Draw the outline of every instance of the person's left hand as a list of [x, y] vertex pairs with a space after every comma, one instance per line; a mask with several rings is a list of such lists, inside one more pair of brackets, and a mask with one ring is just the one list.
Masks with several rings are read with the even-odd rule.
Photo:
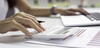
[[62, 15], [78, 15], [77, 12], [80, 14], [85, 15], [89, 15], [89, 13], [83, 9], [81, 8], [75, 8], [77, 9], [72, 8], [68, 9], [64, 10], [66, 9], [55, 8], [55, 12], [58, 13], [60, 13]]
[[41, 25], [36, 19], [35, 17], [29, 14], [28, 14], [21, 12], [19, 13], [18, 13], [5, 19], [5, 20], [0, 21], [0, 34], [3, 34], [8, 32], [9, 31], [15, 31], [19, 30], [23, 32], [26, 36], [31, 37], [32, 37], [33, 34], [26, 29], [29, 27], [34, 29], [38, 32], [42, 32], [46, 30], [41, 26]]

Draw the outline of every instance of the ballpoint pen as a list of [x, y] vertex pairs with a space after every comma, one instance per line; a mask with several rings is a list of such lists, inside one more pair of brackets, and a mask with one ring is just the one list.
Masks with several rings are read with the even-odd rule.
[[42, 23], [46, 21], [42, 21], [38, 20], [39, 23]]

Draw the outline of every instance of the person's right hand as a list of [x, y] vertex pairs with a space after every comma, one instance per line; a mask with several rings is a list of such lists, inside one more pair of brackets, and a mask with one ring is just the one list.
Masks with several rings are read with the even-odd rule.
[[62, 15], [78, 15], [77, 12], [83, 15], [89, 15], [89, 13], [85, 10], [81, 8], [73, 8], [67, 9], [55, 8], [55, 13], [60, 13]]
[[21, 31], [27, 36], [32, 36], [32, 33], [30, 32], [26, 29], [28, 27], [26, 26], [33, 28], [39, 32], [43, 32], [45, 30], [40, 24], [39, 22], [38, 24], [38, 22], [34, 16], [21, 12], [19, 13], [18, 13], [15, 15], [4, 20], [0, 21], [0, 32], [1, 34], [5, 33], [9, 31], [12, 31], [13, 29], [17, 29]]

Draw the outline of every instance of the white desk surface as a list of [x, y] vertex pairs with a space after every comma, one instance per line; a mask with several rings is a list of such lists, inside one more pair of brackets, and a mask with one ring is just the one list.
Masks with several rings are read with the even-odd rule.
[[[9, 45], [12, 45], [12, 46], [15, 45], [15, 46], [21, 46], [21, 48], [23, 47], [27, 47], [27, 48], [68, 48], [68, 47], [56, 47], [56, 46], [46, 46], [46, 45], [38, 45], [38, 44], [28, 44], [28, 43], [25, 43], [25, 39], [23, 37], [0, 37], [0, 43], [3, 43], [3, 44], [9, 44]], [[55, 27], [55, 26], [62, 26], [62, 24], [60, 18], [48, 18], [48, 17], [38, 17], [38, 20], [42, 20], [46, 22], [41, 24], [42, 24], [45, 28], [51, 28], [51, 27]], [[87, 48], [100, 48], [99, 46], [89, 46]], [[100, 27], [96, 27], [96, 28], [100, 28]], [[0, 48], [2, 48], [1, 46]], [[8, 48], [10, 48], [9, 46]], [[6, 35], [6, 34], [5, 34]], [[2, 36], [2, 35], [1, 35]], [[3, 35], [4, 36], [4, 35]], [[5, 45], [6, 46], [6, 45]], [[20, 48], [20, 47], [19, 48]]]
[[[1, 36], [7, 36], [8, 34], [1, 35], [0, 33], [0, 48], [22, 48], [22, 47], [25, 48], [25, 47], [28, 48], [69, 48], [67, 47], [61, 47], [51, 46], [41, 45], [37, 44], [33, 44], [25, 43], [26, 40], [25, 40], [23, 36], [17, 37], [10, 37], [12, 36], [4, 37]], [[51, 28], [57, 26], [63, 26], [61, 22], [60, 18], [54, 18], [42, 17], [38, 17], [38, 20], [42, 20], [46, 22], [41, 24], [46, 28]], [[92, 46], [90, 45], [85, 48], [100, 48], [100, 46]], [[93, 27], [94, 28], [100, 28], [100, 27]], [[89, 7], [88, 9], [90, 9]], [[16, 34], [15, 32], [14, 34]], [[98, 11], [98, 8], [97, 9]], [[99, 7], [99, 9], [100, 9], [100, 8]], [[8, 44], [8, 45], [7, 46], [7, 44]], [[4, 46], [5, 46], [6, 47], [4, 47]], [[11, 47], [12, 46], [14, 47]], [[16, 47], [17, 46], [19, 47]], [[91, 27], [91, 28], [92, 28], [92, 27]]]

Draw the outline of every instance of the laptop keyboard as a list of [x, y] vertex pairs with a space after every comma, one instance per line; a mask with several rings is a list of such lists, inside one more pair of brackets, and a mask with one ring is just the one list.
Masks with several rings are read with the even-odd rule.
[[87, 15], [89, 19], [90, 18], [93, 20], [100, 20], [100, 13], [90, 13], [90, 15]]

